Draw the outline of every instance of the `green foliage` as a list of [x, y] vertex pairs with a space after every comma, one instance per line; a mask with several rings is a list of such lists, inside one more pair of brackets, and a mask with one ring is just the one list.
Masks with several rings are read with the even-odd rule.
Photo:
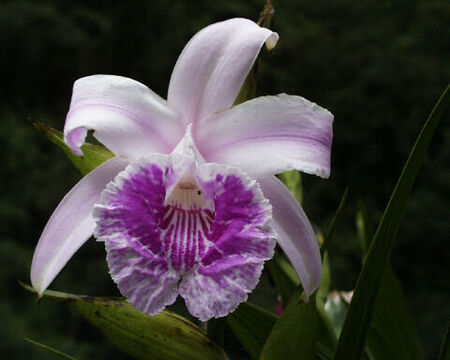
[[[221, 349], [210, 340], [204, 331], [186, 319], [172, 312], [164, 311], [157, 315], [150, 317], [134, 309], [122, 299], [105, 298], [76, 295], [47, 290], [42, 297], [65, 302], [75, 308], [91, 323], [100, 329], [109, 340], [125, 352], [137, 359], [159, 359], [163, 360], [190, 359], [226, 359], [225, 355]], [[26, 285], [21, 285], [29, 291], [34, 292], [32, 288]]]
[[295, 271], [279, 253], [276, 253], [272, 259], [266, 263], [266, 267], [268, 270], [277, 288], [280, 293], [283, 305], [287, 305], [292, 296], [296, 290], [297, 286], [299, 285], [299, 281], [295, 272]]
[[[374, 307], [370, 328], [367, 336], [366, 349], [371, 359], [375, 360], [392, 359], [423, 359], [424, 357], [422, 346], [415, 331], [415, 327], [412, 320], [407, 299], [403, 293], [400, 283], [393, 272], [392, 267], [388, 264], [382, 275]], [[366, 255], [373, 236], [373, 235], [364, 204], [360, 200], [360, 210], [357, 215], [358, 234], [362, 245], [364, 256]]]
[[46, 351], [53, 353], [59, 356], [59, 357], [71, 360], [75, 360], [77, 359], [73, 357], [55, 349], [51, 347], [33, 340], [31, 339], [25, 338], [24, 340], [29, 343], [45, 350]]
[[384, 271], [381, 277], [380, 284], [376, 298], [371, 322], [365, 347], [371, 359], [375, 360], [416, 359], [423, 359], [424, 357], [421, 343], [417, 337], [413, 323], [409, 311], [409, 304], [402, 291], [400, 283], [396, 278], [390, 266], [388, 266]]
[[442, 341], [438, 357], [438, 360], [446, 360], [450, 359], [450, 338], [449, 334], [450, 326], [450, 321], [447, 325], [443, 335]]
[[32, 123], [36, 130], [46, 137], [54, 144], [61, 148], [72, 163], [80, 172], [84, 176], [101, 164], [114, 156], [114, 154], [104, 147], [100, 145], [96, 145], [88, 143], [85, 143], [81, 148], [83, 152], [83, 156], [79, 156], [72, 153], [71, 149], [65, 144], [62, 132], [61, 132], [43, 124], [38, 122], [32, 122]]
[[447, 86], [422, 129], [399, 178], [370, 246], [357, 282], [350, 307], [340, 336], [334, 357], [335, 360], [341, 359], [356, 360], [361, 358], [367, 334], [371, 321], [379, 284], [389, 259], [405, 205], [431, 140], [441, 117], [447, 106], [450, 99], [450, 86]]
[[318, 339], [319, 327], [318, 320], [319, 322], [316, 306], [315, 295], [307, 302], [303, 301], [302, 290], [296, 293], [291, 301], [285, 309], [282, 315], [275, 325], [267, 340], [261, 354], [261, 360], [282, 359], [314, 359], [316, 351], [316, 343]]
[[302, 188], [301, 175], [299, 171], [293, 170], [278, 175], [279, 178], [286, 186], [291, 192], [300, 204], [302, 204], [303, 195], [302, 194]]
[[322, 258], [323, 260], [327, 249], [330, 241], [333, 236], [334, 230], [337, 222], [343, 210], [347, 200], [348, 194], [348, 188], [346, 188], [342, 196], [337, 209], [334, 215], [330, 224], [327, 232], [320, 249]]
[[253, 304], [247, 302], [240, 305], [237, 310], [227, 317], [227, 322], [234, 333], [253, 359], [258, 359], [272, 329], [277, 320], [277, 316], [270, 312]]

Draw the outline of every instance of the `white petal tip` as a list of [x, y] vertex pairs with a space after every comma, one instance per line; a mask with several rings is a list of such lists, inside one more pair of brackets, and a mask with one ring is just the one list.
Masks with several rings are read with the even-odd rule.
[[265, 43], [266, 47], [269, 51], [273, 50], [277, 44], [279, 37], [278, 33], [274, 32], [268, 37], [268, 38]]
[[33, 289], [38, 297], [39, 298], [41, 298], [43, 294], [46, 289], [46, 288], [43, 287], [42, 284], [35, 280], [31, 279], [31, 284]]

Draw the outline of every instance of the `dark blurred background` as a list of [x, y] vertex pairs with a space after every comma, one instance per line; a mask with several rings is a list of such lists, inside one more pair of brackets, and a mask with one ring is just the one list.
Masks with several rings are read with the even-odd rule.
[[[18, 286], [16, 279], [28, 281], [33, 249], [47, 220], [61, 198], [80, 178], [62, 152], [36, 133], [25, 119], [29, 117], [62, 130], [74, 80], [82, 76], [99, 73], [122, 75], [139, 80], [165, 98], [172, 67], [184, 45], [194, 33], [210, 23], [236, 16], [257, 19], [264, 0], [188, 1], [173, 0], [121, 1], [64, 1], [60, 0], [4, 1], [0, 3], [0, 122], [1, 195], [0, 202], [0, 318], [0, 358], [5, 359], [49, 359], [53, 356], [23, 341], [24, 336], [39, 341], [80, 358], [125, 358], [103, 339], [100, 333], [67, 307], [44, 300], [40, 303]], [[355, 216], [358, 198], [363, 199], [374, 224], [378, 221], [420, 128], [449, 80], [450, 3], [445, 0], [359, 0], [285, 0], [273, 2], [276, 9], [274, 28], [281, 36], [273, 54], [264, 53], [259, 68], [258, 95], [284, 93], [301, 95], [327, 108], [335, 115], [331, 179], [326, 180], [304, 175], [304, 207], [310, 218], [320, 228], [327, 228], [345, 186], [350, 187], [350, 198], [330, 248], [333, 288], [351, 290], [359, 273], [361, 253], [355, 230]], [[437, 132], [408, 204], [391, 261], [409, 299], [414, 320], [428, 358], [435, 357], [446, 321], [450, 318], [449, 260], [450, 131], [447, 112]], [[117, 291], [108, 276], [103, 246], [91, 240], [70, 262], [51, 287], [58, 290], [95, 295], [118, 295]]]

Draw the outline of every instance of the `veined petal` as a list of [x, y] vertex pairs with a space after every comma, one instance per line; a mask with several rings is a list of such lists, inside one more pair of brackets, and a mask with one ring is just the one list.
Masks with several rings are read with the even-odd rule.
[[153, 154], [132, 164], [115, 178], [102, 193], [100, 200], [95, 206], [93, 215], [97, 224], [95, 235], [99, 241], [104, 241], [107, 253], [107, 260], [111, 275], [121, 292], [135, 308], [149, 315], [157, 314], [166, 306], [173, 303], [178, 295], [177, 287], [180, 275], [171, 264], [170, 257], [166, 257], [163, 226], [165, 211], [164, 204], [167, 192], [170, 192], [191, 165], [193, 161], [181, 155], [167, 155]]
[[312, 294], [318, 288], [321, 275], [321, 263], [319, 247], [313, 230], [311, 225], [303, 210], [287, 188], [276, 177], [272, 176], [258, 179], [265, 196], [269, 199], [273, 208], [273, 226], [278, 236], [277, 241], [293, 265], [298, 275], [307, 296]]
[[235, 18], [208, 26], [196, 34], [185, 47], [176, 64], [171, 77], [168, 93], [168, 104], [182, 112], [185, 124], [200, 122], [207, 116], [231, 106], [236, 98], [244, 81], [262, 46], [265, 42], [270, 48], [274, 47], [278, 39], [277, 34], [265, 28], [260, 27], [249, 19]]
[[271, 206], [264, 197], [258, 183], [237, 169], [225, 165], [211, 164], [205, 164], [198, 167], [196, 173], [197, 182], [205, 199], [214, 199], [214, 212], [207, 236], [208, 241], [206, 249], [200, 258], [199, 266], [184, 276], [179, 286], [179, 293], [184, 298], [190, 313], [204, 321], [214, 317], [222, 317], [233, 311], [239, 304], [247, 299], [247, 294], [254, 289], [259, 280], [264, 262], [272, 257], [275, 244], [275, 235], [270, 225], [271, 215]]
[[95, 226], [91, 214], [94, 203], [98, 200], [100, 193], [105, 187], [120, 171], [124, 169], [127, 163], [123, 158], [115, 157], [95, 169], [79, 181], [71, 191], [67, 193], [50, 218], [38, 242], [34, 255], [31, 268], [31, 281], [34, 289], [40, 294], [44, 291], [72, 256], [93, 233]]
[[200, 151], [207, 161], [234, 165], [243, 169], [252, 176], [257, 177], [275, 174], [294, 169], [324, 177], [328, 177], [330, 172], [330, 158], [332, 139], [332, 127], [333, 115], [325, 109], [301, 97], [283, 94], [276, 96], [268, 96], [256, 98], [214, 115], [198, 127], [194, 127], [194, 136]]
[[105, 75], [94, 75], [79, 79], [74, 84], [71, 105], [67, 116], [64, 130], [65, 140], [75, 154], [82, 155], [81, 146], [84, 142], [88, 129], [94, 129], [94, 136], [114, 153], [134, 159], [152, 152], [170, 153], [184, 134], [184, 129], [177, 111], [171, 109], [165, 101], [144, 85], [131, 79], [119, 76]]

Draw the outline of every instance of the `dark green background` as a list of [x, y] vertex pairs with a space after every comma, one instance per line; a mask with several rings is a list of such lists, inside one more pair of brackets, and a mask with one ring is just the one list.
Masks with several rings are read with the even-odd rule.
[[[33, 249], [48, 218], [60, 199], [76, 182], [79, 176], [60, 151], [38, 135], [26, 121], [27, 116], [62, 130], [69, 103], [73, 81], [82, 76], [99, 73], [122, 75], [139, 80], [164, 97], [173, 65], [187, 40], [198, 30], [213, 22], [239, 16], [256, 19], [264, 1], [225, 0], [221, 1], [78, 1], [0, 1], [0, 145], [1, 149], [0, 248], [0, 318], [0, 358], [48, 359], [53, 356], [24, 342], [24, 336], [40, 341], [80, 358], [125, 358], [72, 310], [44, 300], [40, 304], [17, 285], [16, 279], [27, 281]], [[387, 0], [371, 1], [275, 0], [276, 13], [274, 28], [281, 36], [273, 55], [264, 53], [259, 69], [258, 94], [287, 93], [301, 95], [327, 108], [335, 115], [331, 178], [327, 181], [311, 176], [304, 176], [304, 207], [313, 223], [322, 229], [327, 226], [345, 187], [350, 186], [350, 201], [330, 247], [330, 257], [334, 288], [349, 290], [354, 285], [360, 266], [360, 251], [355, 232], [354, 219], [357, 197], [364, 199], [374, 222], [378, 220], [418, 132], [449, 79], [450, 3], [445, 0]], [[449, 236], [450, 132], [447, 118], [443, 118], [408, 205], [395, 247], [392, 262], [410, 300], [413, 317], [429, 358], [435, 357], [445, 323], [450, 318], [448, 268], [450, 261]], [[93, 295], [116, 295], [117, 291], [108, 276], [102, 245], [91, 240], [71, 261], [52, 285], [53, 289]]]

